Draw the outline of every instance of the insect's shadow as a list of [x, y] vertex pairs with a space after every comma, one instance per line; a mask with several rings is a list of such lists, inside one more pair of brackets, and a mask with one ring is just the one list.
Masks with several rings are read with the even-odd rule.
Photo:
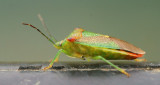
[[[85, 64], [83, 65], [71, 65], [68, 67], [66, 66], [62, 68], [62, 65], [61, 68], [63, 69], [57, 69], [57, 71], [55, 72], [56, 71], [52, 71], [50, 72], [56, 73], [57, 73], [63, 76], [74, 77], [112, 77], [117, 76], [115, 77], [120, 76], [126, 76], [111, 66], [110, 65], [98, 64]], [[132, 75], [133, 74], [138, 73], [144, 70], [139, 70], [137, 66], [133, 65], [134, 66], [130, 65], [124, 65], [119, 67], [126, 69], [127, 72]], [[60, 67], [58, 66], [56, 67], [54, 67], [54, 69], [58, 67]]]
[[70, 71], [62, 72], [61, 71], [62, 75], [66, 75], [72, 77], [82, 77], [86, 76], [91, 77], [104, 77], [108, 76], [108, 77], [110, 76], [122, 74], [118, 72], [109, 71], [111, 72], [107, 71], [93, 70], [91, 71]]

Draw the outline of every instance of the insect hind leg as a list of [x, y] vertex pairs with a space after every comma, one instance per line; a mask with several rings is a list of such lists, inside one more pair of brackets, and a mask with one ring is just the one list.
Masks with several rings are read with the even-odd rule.
[[119, 71], [124, 74], [128, 77], [130, 77], [130, 74], [125, 71], [125, 70], [120, 68], [112, 63], [101, 56], [97, 56], [92, 59], [100, 60], [98, 59], [102, 60], [115, 68]]
[[139, 62], [146, 62], [148, 60], [144, 59], [134, 59], [134, 61]]

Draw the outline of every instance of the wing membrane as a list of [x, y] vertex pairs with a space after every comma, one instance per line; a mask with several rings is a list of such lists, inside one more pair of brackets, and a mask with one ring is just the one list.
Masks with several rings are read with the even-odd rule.
[[82, 36], [81, 38], [76, 40], [76, 44], [77, 43], [90, 46], [98, 47], [102, 47], [112, 49], [123, 50], [139, 54], [145, 54], [145, 52], [139, 48], [138, 48], [135, 46], [125, 41], [112, 37], [106, 36], [108, 35], [103, 35], [90, 32], [84, 31]]

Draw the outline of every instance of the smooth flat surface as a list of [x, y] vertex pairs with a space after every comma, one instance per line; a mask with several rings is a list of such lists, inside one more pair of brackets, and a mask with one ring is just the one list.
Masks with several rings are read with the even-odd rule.
[[[62, 64], [56, 64], [56, 66], [52, 67], [57, 69], [51, 69], [47, 71], [42, 71], [41, 68], [37, 70], [28, 69], [22, 70], [18, 70], [20, 65], [21, 66], [27, 67], [30, 66], [35, 67], [33, 66], [38, 66], [42, 65], [42, 69], [45, 65], [46, 67], [46, 64], [14, 64], [16, 65], [10, 64], [1, 64], [0, 67], [0, 85], [160, 85], [160, 64], [154, 64], [152, 63], [144, 65], [134, 65], [136, 64], [128, 65], [123, 65], [120, 67], [128, 70], [126, 71], [132, 75], [130, 76], [132, 77], [128, 78], [123, 74], [118, 71], [107, 65], [100, 64], [94, 67], [94, 63], [87, 66], [85, 63], [86, 66], [79, 64], [75, 63], [71, 63], [75, 65], [76, 66], [69, 65], [71, 66], [63, 65], [66, 67], [64, 68], [59, 68], [57, 67], [62, 67]], [[76, 67], [78, 64], [80, 66]]]
[[57, 71], [35, 72], [27, 72], [12, 71], [0, 72], [0, 84], [3, 85], [160, 85], [160, 72], [152, 71], [134, 71], [129, 72], [132, 76], [129, 78], [118, 72], [108, 72], [96, 70], [94, 71], [66, 71], [60, 72], [62, 71]]

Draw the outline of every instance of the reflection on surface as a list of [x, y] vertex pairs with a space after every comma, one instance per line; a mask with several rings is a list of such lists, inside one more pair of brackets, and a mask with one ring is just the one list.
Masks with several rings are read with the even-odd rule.
[[58, 71], [34, 72], [18, 72], [14, 71], [8, 72], [0, 72], [0, 84], [5, 85], [11, 85], [9, 84], [16, 85], [32, 85], [37, 83], [41, 83], [39, 85], [76, 85], [118, 85], [129, 85], [127, 84], [134, 85], [159, 85], [160, 83], [160, 72], [158, 71], [130, 71], [131, 76], [132, 77], [128, 78], [119, 72], [115, 71], [111, 72], [107, 72], [95, 70], [96, 71], [64, 71], [62, 72]]

